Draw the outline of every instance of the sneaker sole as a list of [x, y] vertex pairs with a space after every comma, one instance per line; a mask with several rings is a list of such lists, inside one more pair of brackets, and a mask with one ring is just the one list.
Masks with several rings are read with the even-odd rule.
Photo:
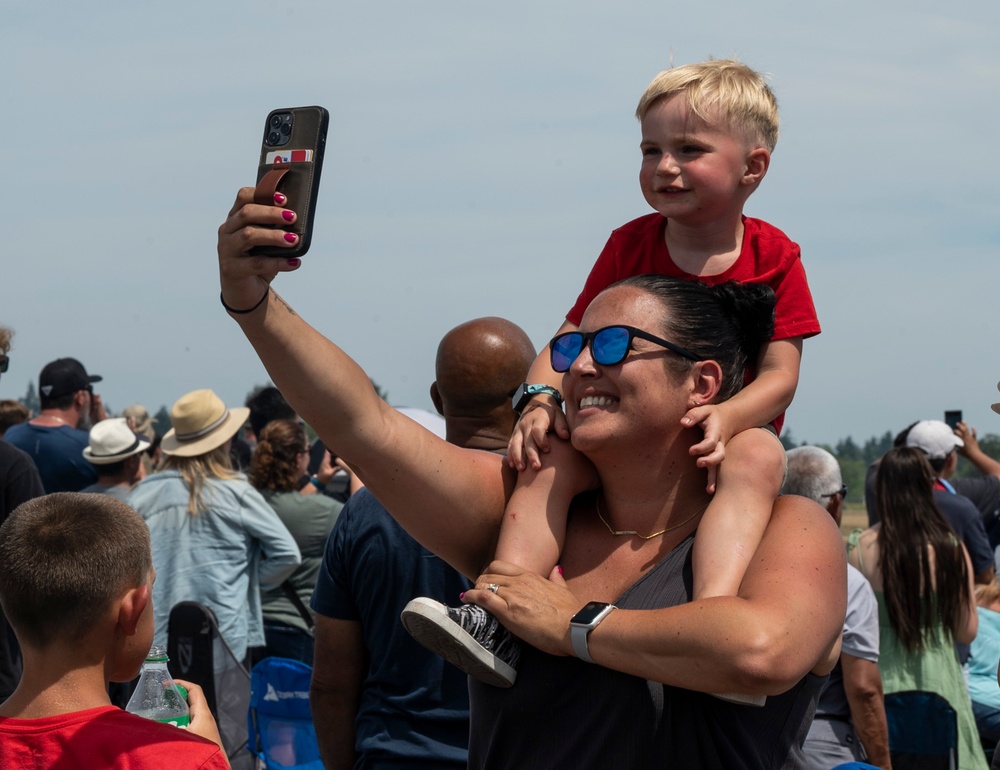
[[411, 636], [419, 643], [477, 680], [496, 687], [509, 688], [515, 683], [517, 671], [504, 661], [487, 650], [457, 623], [448, 616], [447, 608], [441, 603], [422, 597], [410, 601], [401, 613], [402, 623]]

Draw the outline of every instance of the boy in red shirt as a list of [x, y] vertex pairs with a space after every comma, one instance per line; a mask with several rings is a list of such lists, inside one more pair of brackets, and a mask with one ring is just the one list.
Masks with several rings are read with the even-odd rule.
[[154, 577], [148, 527], [132, 507], [107, 495], [58, 493], [33, 499], [17, 507], [0, 529], [0, 603], [21, 645], [24, 671], [17, 689], [0, 707], [0, 767], [65, 767], [102, 769], [157, 770], [163, 767], [206, 770], [229, 769], [216, 724], [200, 687], [188, 682], [180, 682], [189, 692], [190, 724], [187, 730], [131, 714], [110, 704], [108, 682], [128, 682], [137, 675], [153, 641], [152, 585]]
[[[556, 338], [576, 332], [589, 302], [605, 287], [630, 276], [653, 272], [714, 285], [728, 281], [767, 283], [776, 293], [775, 330], [741, 392], [719, 405], [694, 402], [681, 424], [702, 429], [705, 437], [690, 450], [707, 471], [707, 488], [715, 497], [702, 516], [693, 552], [694, 599], [736, 594], [750, 557], [759, 543], [784, 476], [784, 451], [775, 437], [797, 387], [802, 339], [820, 331], [797, 245], [770, 224], [743, 215], [744, 205], [766, 174], [778, 134], [778, 103], [760, 74], [736, 61], [713, 60], [660, 72], [643, 94], [636, 113], [642, 125], [640, 188], [654, 212], [614, 230]], [[563, 377], [550, 366], [551, 347], [546, 346], [534, 363], [516, 406], [522, 417], [509, 444], [509, 460], [521, 473], [505, 514], [495, 559], [547, 577], [558, 562], [564, 533], [569, 500], [553, 500], [553, 484], [539, 475], [550, 429], [563, 439], [570, 437], [559, 390]], [[475, 676], [510, 686], [516, 675], [517, 647], [494, 619], [474, 605], [453, 609], [419, 598], [404, 612], [426, 628], [418, 639]], [[608, 500], [596, 511], [611, 532], [648, 539], [664, 533], [619, 533], [613, 528], [615, 500]], [[586, 404], [586, 408], [615, 409], [612, 398]]]

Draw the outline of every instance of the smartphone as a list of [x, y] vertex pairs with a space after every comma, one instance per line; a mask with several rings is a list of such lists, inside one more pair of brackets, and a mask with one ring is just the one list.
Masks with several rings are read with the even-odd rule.
[[957, 427], [959, 422], [963, 421], [962, 410], [946, 410], [944, 413], [944, 422], [954, 431]]
[[300, 236], [298, 242], [292, 248], [270, 247], [255, 247], [249, 254], [287, 258], [301, 257], [306, 254], [310, 245], [329, 120], [328, 110], [318, 106], [276, 109], [269, 113], [265, 123], [257, 175], [257, 194], [254, 201], [266, 205], [274, 205], [274, 192], [284, 193], [288, 201], [283, 206], [296, 212], [297, 218], [293, 224], [282, 229]]

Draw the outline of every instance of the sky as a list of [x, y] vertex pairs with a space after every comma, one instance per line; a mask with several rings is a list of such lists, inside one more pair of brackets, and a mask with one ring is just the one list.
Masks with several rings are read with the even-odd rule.
[[0, 0], [0, 100], [6, 135], [0, 199], [4, 246], [0, 284], [0, 324], [16, 329], [9, 372], [0, 380], [0, 398], [21, 397], [47, 361], [71, 355], [105, 378], [97, 389], [113, 412], [139, 401], [153, 412], [191, 390], [209, 386], [233, 406], [268, 377], [239, 329], [220, 307], [215, 242], [238, 187], [253, 184], [264, 118], [273, 108], [320, 104], [332, 113], [312, 248], [299, 272], [279, 276], [274, 286], [303, 317], [352, 355], [397, 405], [428, 408], [436, 345], [445, 331], [470, 318], [495, 314], [518, 322], [540, 348], [557, 329], [612, 229], [649, 211], [639, 192], [637, 100], [654, 74], [672, 65], [733, 56], [768, 75], [781, 107], [782, 133], [768, 173], [745, 212], [775, 224], [800, 245], [823, 332], [805, 342], [800, 384], [785, 424], [795, 440], [834, 444], [848, 435], [860, 441], [957, 408], [981, 433], [1000, 433], [997, 334], [1000, 155], [996, 148], [1000, 118], [1000, 3], [848, 0], [832, 3], [590, 0], [487, 3], [474, 0], [223, 2], [56, 4]]

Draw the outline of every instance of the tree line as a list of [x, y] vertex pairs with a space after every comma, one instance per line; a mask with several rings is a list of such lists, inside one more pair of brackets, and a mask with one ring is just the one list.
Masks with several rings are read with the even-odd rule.
[[[886, 431], [883, 435], [872, 437], [859, 446], [852, 437], [843, 438], [834, 446], [822, 443], [816, 444], [834, 455], [840, 464], [844, 483], [848, 486], [847, 503], [852, 504], [864, 504], [864, 483], [868, 466], [891, 448], [896, 434]], [[984, 453], [995, 459], [1000, 457], [1000, 435], [990, 433], [977, 436], [977, 440]], [[955, 477], [959, 478], [975, 476], [980, 472], [961, 455]], [[786, 450], [804, 445], [810, 442], [796, 442], [791, 430], [786, 430], [780, 439]]]
[[[896, 434], [887, 431], [880, 436], [873, 436], [860, 445], [850, 436], [840, 440], [833, 446], [823, 443], [815, 444], [828, 451], [836, 457], [841, 467], [844, 482], [848, 488], [847, 500], [848, 504], [864, 504], [864, 481], [868, 466], [891, 448]], [[996, 459], [1000, 458], [1000, 435], [989, 433], [978, 437], [980, 448], [988, 455]], [[29, 382], [26, 394], [20, 401], [36, 415], [39, 410], [38, 395], [34, 382]], [[169, 431], [170, 421], [168, 407], [162, 406], [154, 415], [160, 432]], [[961, 456], [955, 477], [977, 476], [978, 470]], [[780, 439], [786, 450], [809, 443], [796, 441], [791, 430], [786, 428]], [[387, 393], [373, 380], [373, 385], [381, 397], [387, 400]]]

